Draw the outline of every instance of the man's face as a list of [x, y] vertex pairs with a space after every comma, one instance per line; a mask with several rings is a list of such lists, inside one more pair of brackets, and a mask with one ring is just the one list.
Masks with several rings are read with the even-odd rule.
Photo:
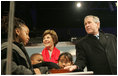
[[98, 34], [100, 25], [99, 23], [96, 23], [93, 21], [93, 17], [87, 17], [84, 21], [85, 29], [88, 34], [93, 34], [94, 35]]

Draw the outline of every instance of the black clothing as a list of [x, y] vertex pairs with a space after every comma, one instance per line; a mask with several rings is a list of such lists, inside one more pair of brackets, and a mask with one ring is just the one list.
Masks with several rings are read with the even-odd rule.
[[43, 66], [47, 66], [49, 70], [50, 69], [56, 68], [54, 69], [60, 69], [60, 67], [55, 63], [51, 62], [47, 62], [43, 61], [42, 63], [39, 63], [32, 66], [35, 68]]
[[83, 38], [80, 40], [79, 40], [77, 45], [76, 46], [76, 59], [75, 64], [78, 65], [81, 70], [83, 70], [85, 66], [87, 66], [87, 70], [89, 71], [93, 71], [95, 75], [96, 74], [117, 74], [117, 40], [115, 36], [111, 34], [105, 33], [101, 33], [100, 31], [99, 36], [99, 41], [95, 36], [91, 35], [88, 35]]
[[[12, 67], [12, 74], [20, 74], [18, 75], [25, 74], [34, 74], [33, 67], [32, 67], [30, 59], [26, 50], [22, 44], [15, 42], [12, 43], [14, 44], [21, 50], [15, 50], [13, 46], [12, 55], [12, 62], [11, 67], [12, 65], [11, 69]], [[7, 54], [6, 56], [7, 52], [7, 48], [6, 48], [2, 50], [1, 53], [1, 58], [2, 62], [1, 60], [2, 65], [0, 66], [5, 66], [6, 67], [5, 63], [7, 62], [5, 61]], [[5, 75], [5, 71], [3, 71], [7, 68], [2, 68], [1, 70], [3, 75], [4, 73]]]
[[41, 72], [41, 74], [45, 74], [50, 73], [48, 71], [52, 69], [60, 69], [60, 67], [55, 63], [51, 62], [47, 62], [43, 61], [44, 62], [33, 65], [33, 68], [39, 68]]

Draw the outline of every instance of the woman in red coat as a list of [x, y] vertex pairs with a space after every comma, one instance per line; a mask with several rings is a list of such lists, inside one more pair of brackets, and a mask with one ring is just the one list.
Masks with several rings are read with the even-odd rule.
[[43, 35], [43, 43], [45, 47], [42, 52], [42, 54], [44, 61], [49, 62], [51, 62], [58, 63], [58, 59], [60, 54], [60, 50], [59, 50], [55, 47], [58, 42], [58, 37], [55, 31], [53, 30], [46, 30]]

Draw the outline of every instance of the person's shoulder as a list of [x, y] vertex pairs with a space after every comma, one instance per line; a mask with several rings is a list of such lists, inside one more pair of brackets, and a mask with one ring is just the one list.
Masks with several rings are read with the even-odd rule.
[[109, 33], [104, 33], [105, 36], [112, 37], [117, 37], [113, 34]]
[[87, 35], [83, 37], [82, 37], [79, 39], [77, 41], [75, 45], [78, 46], [85, 44], [88, 36]]
[[[14, 55], [18, 55], [18, 54], [21, 50], [19, 46], [13, 42], [12, 45], [12, 54]], [[8, 42], [4, 42], [3, 44], [2, 42], [1, 48], [2, 52], [0, 53], [7, 53], [7, 46], [9, 45]]]
[[114, 36], [116, 35], [109, 33], [105, 33], [105, 35]]
[[46, 51], [48, 49], [46, 48], [45, 48], [41, 51]]
[[60, 52], [60, 50], [55, 47], [53, 48], [57, 51], [55, 52]]
[[[7, 43], [9, 42], [4, 42], [3, 44], [2, 42], [1, 49], [1, 50], [4, 49], [6, 49], [9, 44]], [[17, 47], [18, 48], [19, 48], [18, 43], [14, 42], [12, 43], [12, 47], [15, 51]]]
[[48, 49], [47, 51], [45, 47], [42, 51], [42, 55], [46, 53], [47, 53]]
[[86, 40], [88, 36], [87, 35], [83, 37], [82, 37], [76, 41], [78, 42], [76, 43], [80, 43], [86, 41]]

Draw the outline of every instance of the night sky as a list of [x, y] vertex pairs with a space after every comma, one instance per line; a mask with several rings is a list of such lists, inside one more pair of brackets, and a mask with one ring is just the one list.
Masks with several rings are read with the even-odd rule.
[[[71, 37], [81, 37], [86, 35], [84, 28], [83, 20], [86, 15], [91, 15], [89, 14], [95, 15], [99, 17], [101, 22], [101, 29], [106, 32], [114, 34], [117, 36], [117, 9], [116, 4], [115, 6], [116, 1], [80, 1], [82, 3], [82, 7], [78, 8], [77, 8], [76, 4], [78, 1], [16, 1], [15, 4], [15, 16], [20, 18], [24, 20], [29, 28], [30, 28], [30, 36], [31, 38], [36, 37], [41, 37], [44, 31], [44, 30], [48, 29], [52, 29], [56, 31], [59, 37], [59, 41], [67, 41], [71, 39]], [[8, 14], [9, 8], [9, 2], [7, 1], [1, 1], [1, 16], [6, 15]]]

